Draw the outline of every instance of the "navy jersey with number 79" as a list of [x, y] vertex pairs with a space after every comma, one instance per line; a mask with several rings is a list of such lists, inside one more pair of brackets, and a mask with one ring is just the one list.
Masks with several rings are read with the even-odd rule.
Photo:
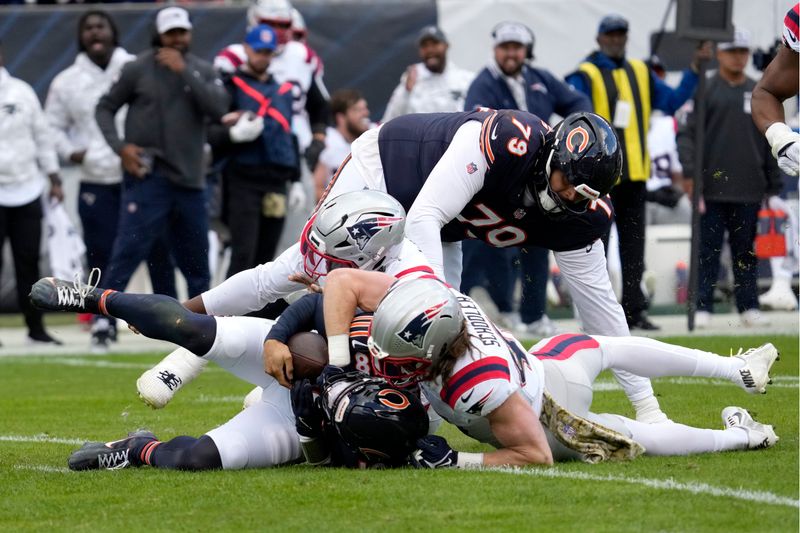
[[464, 207], [458, 217], [445, 225], [442, 232], [442, 241], [455, 241], [471, 238], [482, 240], [496, 247], [535, 245], [557, 251], [572, 250], [588, 246], [607, 233], [614, 214], [608, 197], [597, 200], [584, 214], [556, 221], [543, 214], [536, 204], [525, 206], [524, 198], [525, 188], [536, 173], [543, 173], [546, 155], [542, 153], [545, 135], [551, 128], [535, 114], [517, 110], [481, 110], [462, 113], [415, 114], [399, 117], [383, 125], [379, 135], [379, 148], [387, 191], [409, 210], [429, 175], [449, 146], [458, 129], [469, 121], [478, 121], [482, 124], [478, 141], [487, 165], [483, 187]]

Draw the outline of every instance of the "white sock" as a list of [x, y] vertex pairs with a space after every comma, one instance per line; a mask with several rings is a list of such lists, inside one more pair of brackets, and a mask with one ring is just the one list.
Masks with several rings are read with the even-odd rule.
[[653, 339], [638, 337], [602, 337], [600, 341], [604, 359], [604, 367], [624, 370], [641, 376], [652, 377], [677, 376], [689, 376], [715, 378], [734, 380], [738, 377], [738, 370], [745, 365], [741, 359], [732, 357], [724, 357], [708, 352], [665, 343]]

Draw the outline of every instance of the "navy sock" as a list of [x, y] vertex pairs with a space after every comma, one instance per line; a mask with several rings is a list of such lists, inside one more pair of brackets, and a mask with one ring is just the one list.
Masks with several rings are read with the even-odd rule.
[[198, 355], [203, 355], [211, 349], [216, 335], [216, 320], [211, 316], [194, 313], [188, 310], [176, 300], [168, 296], [149, 294], [130, 294], [119, 292], [111, 292], [105, 296], [104, 307], [109, 315], [125, 320], [142, 334], [150, 338], [168, 341], [181, 346]]
[[217, 447], [210, 437], [206, 435], [199, 438], [184, 436], [178, 436], [167, 442], [151, 441], [132, 449], [131, 453], [143, 464], [147, 464], [154, 467], [167, 469], [190, 470], [205, 470], [222, 468], [221, 459]]

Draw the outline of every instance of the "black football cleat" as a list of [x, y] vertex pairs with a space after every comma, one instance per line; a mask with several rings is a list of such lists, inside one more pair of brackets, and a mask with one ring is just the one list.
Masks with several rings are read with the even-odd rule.
[[88, 284], [82, 284], [78, 276], [73, 282], [51, 277], [41, 278], [31, 288], [29, 298], [33, 306], [41, 310], [101, 314], [98, 304], [103, 294], [102, 290], [96, 289], [100, 278], [100, 269], [93, 269], [90, 275]]
[[82, 447], [71, 454], [68, 460], [69, 469], [76, 471], [105, 469], [110, 470], [141, 466], [141, 461], [132, 455], [133, 449], [151, 440], [156, 440], [156, 436], [151, 432], [143, 430], [139, 430], [128, 434], [126, 438], [107, 443], [99, 442], [86, 442]]

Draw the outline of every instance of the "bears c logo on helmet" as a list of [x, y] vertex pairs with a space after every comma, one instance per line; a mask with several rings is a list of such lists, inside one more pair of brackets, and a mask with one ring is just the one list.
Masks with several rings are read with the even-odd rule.
[[588, 145], [590, 137], [588, 132], [583, 127], [579, 126], [568, 133], [566, 140], [567, 149], [573, 153], [581, 153]]
[[432, 319], [440, 314], [443, 307], [448, 302], [444, 301], [429, 308], [413, 318], [403, 329], [395, 334], [403, 341], [420, 349], [423, 349], [423, 342], [425, 335], [430, 327]]
[[376, 217], [360, 221], [347, 228], [348, 233], [360, 250], [364, 249], [371, 238], [378, 233], [381, 229], [389, 227], [404, 220], [398, 217]]

